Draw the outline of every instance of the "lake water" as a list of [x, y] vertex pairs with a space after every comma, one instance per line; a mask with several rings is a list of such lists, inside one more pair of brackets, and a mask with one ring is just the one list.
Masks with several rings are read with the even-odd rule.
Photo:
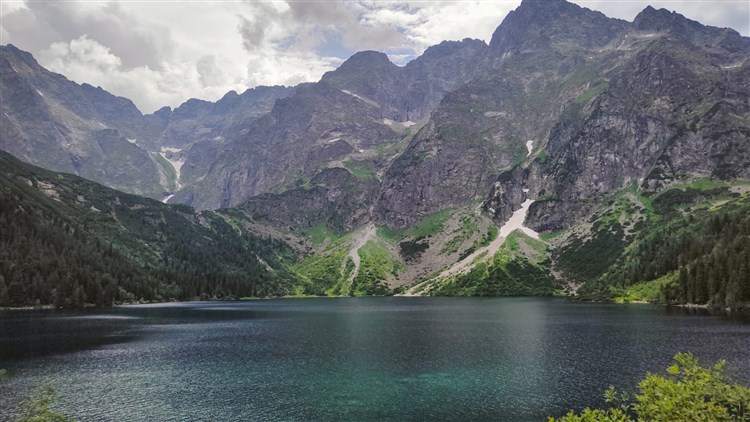
[[547, 415], [560, 415], [571, 409], [602, 405], [602, 393], [610, 384], [630, 390], [647, 371], [663, 373], [677, 351], [691, 351], [705, 362], [728, 359], [728, 371], [739, 380], [750, 383], [750, 323], [741, 320], [694, 314], [647, 305], [606, 305], [537, 298], [335, 298], [268, 300], [240, 302], [203, 302], [134, 306], [83, 312], [29, 311], [0, 313], [0, 366], [12, 375], [0, 385], [0, 419], [11, 420], [19, 402], [33, 386], [55, 379], [60, 396], [56, 408], [83, 421], [130, 421], [349, 420], [479, 420], [544, 421]]

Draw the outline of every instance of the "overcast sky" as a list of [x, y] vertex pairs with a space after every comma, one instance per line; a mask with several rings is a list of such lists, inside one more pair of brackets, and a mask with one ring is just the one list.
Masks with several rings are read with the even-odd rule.
[[[149, 113], [165, 105], [175, 107], [192, 97], [214, 101], [230, 90], [241, 91], [259, 85], [289, 85], [318, 80], [323, 73], [334, 68], [356, 51], [371, 49], [386, 52], [394, 63], [402, 65], [422, 53], [424, 49], [443, 40], [477, 38], [489, 42], [492, 33], [509, 11], [517, 7], [520, 1], [379, 1], [373, 0], [341, 1], [299, 0], [212, 2], [137, 1], [129, 0], [119, 2], [29, 1], [1, 0], [0, 5], [0, 44], [13, 44], [32, 53], [42, 65], [79, 83], [86, 82], [133, 100], [142, 112]], [[706, 24], [733, 28], [747, 37], [750, 33], [750, 2], [743, 0], [689, 1], [594, 0], [574, 2], [609, 15], [631, 21], [646, 5], [673, 10]]]

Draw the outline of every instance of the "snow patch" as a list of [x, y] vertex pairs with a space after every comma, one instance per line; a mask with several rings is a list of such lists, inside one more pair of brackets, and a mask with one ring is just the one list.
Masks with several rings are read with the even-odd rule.
[[100, 125], [101, 127], [106, 128], [107, 128], [107, 126], [100, 122], [96, 121], [96, 123]]
[[384, 118], [383, 123], [389, 126], [396, 124], [400, 125], [407, 128], [412, 126], [416, 124], [417, 123], [409, 120], [408, 120], [404, 122], [397, 122], [390, 119]]
[[530, 206], [535, 200], [527, 199], [521, 204], [521, 208], [513, 213], [510, 219], [500, 228], [498, 236], [499, 237], [505, 238], [516, 229], [523, 229], [523, 224]]
[[41, 91], [40, 92], [37, 88], [36, 91], [40, 96], [44, 97], [44, 95]]
[[329, 144], [334, 143], [340, 140], [341, 140], [340, 136], [339, 138], [335, 138], [327, 141], [325, 142]]
[[628, 34], [626, 34], [625, 37], [622, 42], [617, 48], [616, 50], [620, 50], [622, 48], [626, 41], [628, 37]]
[[[175, 190], [179, 190], [181, 186], [179, 181], [181, 174], [181, 168], [186, 160], [182, 157], [175, 159], [173, 154], [181, 152], [183, 150], [181, 148], [167, 147], [161, 147], [159, 154], [160, 155], [171, 164], [175, 172]], [[167, 201], [173, 194], [163, 200], [163, 202]], [[170, 153], [170, 156], [167, 156], [167, 153]]]
[[722, 69], [731, 69], [740, 67], [745, 63], [743, 62], [745, 61], [730, 65], [721, 66]]
[[175, 194], [170, 194], [168, 195], [164, 198], [163, 198], [161, 202], [166, 203], [164, 204], [168, 203], [169, 199], [170, 199], [175, 196], [173, 195]]
[[527, 156], [528, 156], [532, 153], [534, 141], [532, 140], [528, 140], [526, 143], [526, 147], [528, 151]]
[[134, 139], [126, 138], [128, 142], [130, 142], [132, 144], [136, 144], [136, 140], [138, 139]]
[[176, 173], [176, 179], [178, 186], [179, 184], [180, 172], [181, 168], [185, 161], [183, 158], [176, 160], [172, 158], [168, 158], [166, 154], [167, 153], [162, 152], [158, 153], [169, 162], [173, 167]]
[[380, 106], [375, 102], [371, 100], [358, 95], [358, 94], [352, 92], [347, 90], [340, 90], [344, 93], [354, 97], [363, 101], [368, 104], [372, 105], [376, 107]]
[[528, 193], [529, 191], [529, 189], [527, 188], [525, 188], [521, 190], [525, 193]]

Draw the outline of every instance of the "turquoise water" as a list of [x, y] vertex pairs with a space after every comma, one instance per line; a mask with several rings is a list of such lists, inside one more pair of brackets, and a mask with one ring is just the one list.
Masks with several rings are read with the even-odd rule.
[[12, 376], [0, 386], [0, 419], [10, 420], [19, 402], [33, 386], [54, 378], [61, 396], [56, 408], [83, 421], [388, 420], [545, 420], [546, 416], [602, 404], [602, 391], [611, 385], [630, 389], [647, 372], [663, 372], [675, 352], [691, 351], [707, 362], [727, 358], [729, 372], [741, 380], [750, 381], [750, 323], [724, 317], [699, 315], [647, 305], [605, 305], [536, 298], [325, 298], [227, 302], [201, 302], [136, 306], [72, 313], [48, 311], [0, 312], [0, 368], [7, 368]]

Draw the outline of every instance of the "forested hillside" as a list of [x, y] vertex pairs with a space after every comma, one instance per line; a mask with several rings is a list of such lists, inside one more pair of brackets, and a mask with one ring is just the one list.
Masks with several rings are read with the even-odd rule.
[[0, 306], [53, 305], [64, 307], [80, 307], [86, 304], [107, 305], [119, 302], [180, 300], [196, 298], [221, 298], [281, 295], [292, 291], [294, 279], [285, 269], [284, 261], [294, 256], [283, 242], [258, 237], [244, 230], [226, 215], [219, 212], [195, 213], [191, 207], [165, 205], [157, 201], [119, 192], [75, 176], [50, 172], [21, 162], [5, 153], [0, 153], [0, 297]]
[[[705, 304], [714, 308], [742, 309], [750, 307], [750, 198], [746, 184], [737, 181], [733, 185], [708, 181], [697, 181], [687, 186], [677, 187], [649, 196], [641, 196], [636, 202], [625, 206], [614, 221], [611, 212], [598, 215], [593, 227], [604, 227], [577, 248], [561, 248], [558, 256], [560, 266], [574, 273], [573, 267], [586, 276], [591, 276], [594, 280], [586, 282], [579, 292], [584, 298], [601, 299], [638, 300], [677, 304]], [[593, 263], [603, 264], [606, 271], [598, 271]], [[629, 219], [635, 224], [620, 223]]]

